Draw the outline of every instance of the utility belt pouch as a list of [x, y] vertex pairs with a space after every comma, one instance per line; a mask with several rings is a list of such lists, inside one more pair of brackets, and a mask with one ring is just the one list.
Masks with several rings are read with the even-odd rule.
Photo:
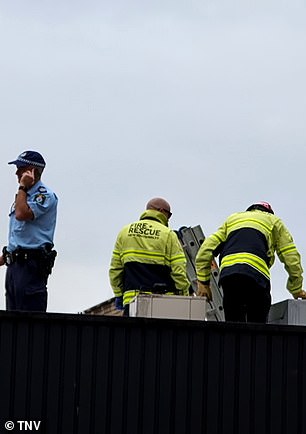
[[155, 283], [153, 286], [153, 293], [156, 294], [166, 294], [168, 292], [168, 288], [166, 284], [162, 283]]
[[4, 260], [5, 265], [7, 265], [7, 266], [13, 263], [13, 259], [11, 253], [7, 251], [7, 246], [4, 246], [2, 250], [2, 252]]
[[52, 271], [55, 261], [57, 255], [57, 251], [51, 248], [43, 248], [42, 251], [42, 260], [43, 264], [44, 272], [47, 277], [52, 273]]
[[56, 256], [57, 256], [57, 251], [52, 249], [54, 247], [51, 245], [47, 245], [43, 247], [39, 249], [38, 248], [39, 255], [38, 262], [39, 260], [41, 276], [47, 281], [48, 278], [52, 271], [52, 269], [54, 265]]
[[164, 283], [155, 283], [153, 286], [153, 293], [155, 294], [159, 294], [164, 295], [168, 293], [174, 294], [178, 294], [178, 292], [175, 287], [168, 287], [170, 286]]

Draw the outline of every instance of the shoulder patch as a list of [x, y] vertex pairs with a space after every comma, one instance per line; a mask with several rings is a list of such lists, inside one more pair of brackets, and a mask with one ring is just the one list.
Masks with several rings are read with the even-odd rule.
[[34, 200], [38, 203], [42, 205], [45, 201], [46, 197], [44, 194], [40, 193], [36, 195], [35, 194]]
[[44, 186], [40, 186], [38, 189], [39, 192], [42, 193], [46, 193], [47, 191], [47, 190]]

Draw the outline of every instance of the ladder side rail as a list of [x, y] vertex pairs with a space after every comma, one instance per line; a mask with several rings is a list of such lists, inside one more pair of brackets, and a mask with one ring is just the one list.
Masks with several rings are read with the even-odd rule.
[[[219, 269], [216, 261], [215, 258], [212, 262], [211, 279], [211, 288], [214, 301], [218, 306], [221, 311], [223, 310], [223, 293], [222, 288], [219, 284]], [[192, 228], [191, 229], [196, 240], [199, 246], [202, 244], [205, 238], [204, 234], [200, 225], [199, 225]], [[224, 315], [222, 311], [222, 318], [224, 318]]]
[[199, 245], [197, 239], [195, 238], [191, 228], [184, 228], [181, 232], [181, 236], [180, 240], [184, 249], [188, 254], [192, 261], [193, 263], [195, 260], [195, 258], [199, 248]]
[[[195, 259], [200, 246], [205, 238], [202, 230], [200, 226], [197, 226], [193, 228], [188, 228], [186, 227], [179, 231], [181, 236], [179, 236], [187, 261], [187, 274], [190, 281], [195, 292], [197, 288], [197, 279], [196, 274]], [[215, 265], [212, 271], [211, 288], [213, 301], [208, 302], [212, 310], [207, 312], [207, 317], [214, 317], [216, 321], [224, 321], [223, 307], [222, 302], [222, 289], [220, 289], [217, 281], [214, 275], [215, 271], [216, 273]], [[218, 277], [218, 271], [217, 274]]]

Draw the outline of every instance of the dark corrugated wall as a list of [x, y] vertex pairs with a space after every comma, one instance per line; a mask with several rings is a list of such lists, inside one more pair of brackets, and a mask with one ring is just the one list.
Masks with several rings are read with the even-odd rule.
[[175, 434], [273, 434], [306, 434], [306, 328], [297, 326], [247, 325], [134, 318], [113, 318], [96, 316], [48, 314], [18, 314], [0, 312], [0, 432], [9, 432], [3, 427], [7, 420], [15, 423], [15, 432], [19, 430], [18, 421], [42, 421], [37, 432], [55, 434], [89, 433], [110, 434]]

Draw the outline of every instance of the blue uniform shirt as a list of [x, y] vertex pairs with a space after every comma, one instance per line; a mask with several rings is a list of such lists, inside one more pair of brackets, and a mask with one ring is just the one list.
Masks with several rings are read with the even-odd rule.
[[15, 205], [14, 203], [9, 214], [10, 220], [9, 230], [8, 251], [10, 252], [14, 251], [17, 247], [27, 248], [29, 249], [41, 247], [47, 243], [53, 244], [53, 240], [56, 223], [57, 211], [57, 204], [58, 200], [55, 194], [39, 180], [35, 185], [28, 190], [27, 195], [27, 202], [34, 215], [34, 220], [20, 221], [15, 218]]

